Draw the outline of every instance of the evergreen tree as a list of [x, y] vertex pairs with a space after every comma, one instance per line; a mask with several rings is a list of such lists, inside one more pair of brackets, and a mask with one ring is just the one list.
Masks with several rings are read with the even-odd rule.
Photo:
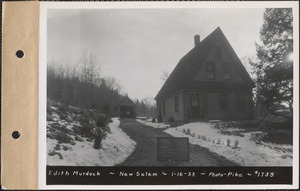
[[[257, 92], [257, 102], [263, 104], [270, 114], [284, 117], [291, 120], [293, 113], [293, 62], [291, 58], [293, 50], [293, 17], [291, 8], [269, 8], [265, 10], [263, 19], [264, 19], [263, 25], [260, 31], [260, 37], [262, 44], [256, 43], [257, 61], [251, 61], [252, 69], [256, 76]], [[289, 113], [281, 112], [283, 107], [288, 107], [290, 111]]]

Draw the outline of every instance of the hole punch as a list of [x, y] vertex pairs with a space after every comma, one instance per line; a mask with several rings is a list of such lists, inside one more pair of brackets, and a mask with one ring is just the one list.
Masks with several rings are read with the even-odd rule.
[[16, 53], [16, 55], [18, 58], [22, 58], [24, 56], [24, 52], [22, 50], [18, 50]]
[[14, 139], [18, 139], [21, 135], [18, 131], [14, 131], [12, 134], [12, 136]]

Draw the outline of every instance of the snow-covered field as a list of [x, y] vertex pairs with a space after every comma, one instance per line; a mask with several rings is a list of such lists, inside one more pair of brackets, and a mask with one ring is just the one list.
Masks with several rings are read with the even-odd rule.
[[[251, 137], [256, 134], [260, 134], [264, 133], [260, 131], [246, 132], [241, 131], [241, 129], [233, 128], [227, 128], [226, 131], [229, 132], [234, 132], [229, 135], [222, 134], [217, 128], [213, 128], [212, 124], [203, 122], [193, 122], [180, 126], [172, 128], [167, 128], [165, 132], [175, 137], [189, 137], [190, 144], [196, 144], [209, 149], [209, 150], [225, 157], [230, 160], [235, 162], [243, 166], [292, 166], [292, 145], [287, 145], [267, 143], [261, 141], [260, 143], [255, 142]], [[143, 123], [150, 126], [159, 128], [166, 124], [153, 123], [144, 121]], [[239, 136], [233, 133], [239, 131]]]
[[52, 107], [53, 111], [52, 116], [54, 121], [47, 121], [48, 125], [55, 123], [59, 123], [62, 129], [64, 127], [72, 132], [68, 135], [75, 141], [70, 141], [70, 143], [64, 143], [58, 142], [58, 140], [47, 137], [47, 149], [48, 153], [47, 160], [48, 165], [64, 166], [62, 165], [73, 166], [113, 166], [122, 162], [134, 151], [136, 143], [126, 134], [119, 128], [120, 122], [118, 118], [113, 118], [111, 123], [108, 124], [110, 131], [101, 142], [101, 148], [97, 149], [93, 148], [94, 141], [88, 138], [83, 137], [80, 135], [75, 133], [73, 129], [74, 125], [79, 126], [81, 124], [76, 121], [68, 122], [64, 120], [59, 120], [59, 115], [55, 112], [56, 108]]

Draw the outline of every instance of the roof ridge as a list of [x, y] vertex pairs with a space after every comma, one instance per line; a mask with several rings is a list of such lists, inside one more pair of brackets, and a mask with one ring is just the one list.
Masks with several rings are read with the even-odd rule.
[[215, 30], [208, 35], [201, 41], [200, 42], [200, 43], [195, 46], [187, 53], [183, 56], [180, 60], [184, 58], [186, 56], [191, 52], [195, 50], [197, 47], [201, 46], [201, 44], [206, 43], [204, 42], [208, 40], [206, 39], [210, 39], [212, 35], [213, 36], [216, 32], [220, 31], [221, 32], [223, 31], [219, 28], [221, 27], [217, 27]]
[[172, 75], [174, 75], [174, 72], [172, 72], [176, 70], [176, 68], [178, 68], [184, 63], [180, 62], [190, 54], [195, 51], [196, 51], [196, 49], [200, 47], [202, 43], [202, 47], [203, 45], [207, 40], [207, 39], [211, 38], [212, 35], [216, 33], [217, 30], [218, 32], [218, 29], [221, 30], [219, 26], [218, 28], [217, 28], [211, 33], [202, 40], [199, 44], [195, 46], [187, 53], [180, 59], [178, 63], [172, 71], [170, 75], [163, 85], [162, 88], [167, 82], [168, 84], [168, 79], [169, 81], [171, 77], [172, 79]]
[[118, 102], [117, 106], [121, 104], [126, 98], [135, 105], [136, 105], [133, 100], [128, 97], [128, 95], [125, 96], [125, 97]]
[[[222, 32], [220, 28], [221, 27], [217, 27], [214, 31], [207, 36], [203, 41], [201, 41], [199, 45], [202, 43], [202, 47], [203, 45], [204, 47], [205, 43], [210, 43], [207, 41], [211, 40], [212, 41], [211, 44], [210, 44], [208, 49], [205, 50], [207, 51], [211, 50], [214, 46], [215, 45], [210, 45], [214, 43], [216, 39], [214, 38], [212, 38], [218, 34], [218, 32], [219, 32], [223, 33]], [[185, 79], [184, 84], [185, 84], [192, 80], [194, 76], [200, 68], [201, 66], [202, 65], [196, 63], [199, 63], [201, 59], [202, 60], [206, 58], [209, 55], [206, 55], [206, 57], [202, 57], [200, 53], [198, 58], [194, 65], [193, 69], [190, 72], [191, 75], [188, 75], [186, 81]]]
[[230, 57], [232, 57], [235, 67], [240, 74], [245, 84], [247, 84], [254, 88], [253, 84], [254, 84], [251, 78], [248, 73], [243, 66], [238, 65], [242, 64], [220, 27], [217, 27], [216, 29], [203, 39], [200, 43], [195, 46], [186, 54], [181, 58], [175, 67], [172, 72], [159, 91], [154, 99], [157, 99], [170, 93], [174, 92], [183, 88], [191, 81], [199, 70], [202, 65], [202, 61], [205, 60], [211, 51], [211, 49], [215, 46], [214, 42], [218, 39], [225, 42], [223, 42]]

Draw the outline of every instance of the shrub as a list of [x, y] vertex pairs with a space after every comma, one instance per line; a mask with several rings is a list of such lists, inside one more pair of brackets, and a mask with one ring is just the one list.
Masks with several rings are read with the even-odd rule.
[[67, 120], [68, 116], [69, 115], [63, 114], [61, 114], [60, 117], [61, 120]]
[[105, 125], [107, 126], [102, 127], [102, 129], [103, 131], [108, 133], [111, 134], [111, 130], [109, 126]]
[[87, 124], [86, 125], [82, 125], [81, 130], [81, 134], [82, 132], [81, 136], [84, 137], [90, 137], [91, 135], [91, 131], [94, 127], [94, 126]]
[[48, 115], [52, 115], [52, 110], [50, 106], [47, 106], [47, 113]]
[[168, 120], [169, 123], [171, 123], [175, 122], [175, 119], [171, 116]]
[[109, 116], [108, 119], [108, 123], [112, 123], [113, 121]]
[[191, 133], [190, 129], [187, 129], [187, 134], [190, 135]]
[[239, 140], [235, 140], [234, 145], [234, 147], [238, 147], [239, 145]]
[[92, 142], [92, 138], [90, 137], [89, 136], [86, 140], [86, 141], [91, 142]]
[[227, 139], [227, 146], [230, 146], [231, 140], [229, 139]]
[[81, 114], [75, 118], [77, 119], [75, 120], [80, 121], [78, 122], [82, 125], [81, 126], [89, 125], [90, 120], [90, 116], [88, 114], [84, 113], [82, 114]]
[[73, 128], [73, 131], [77, 134], [82, 134], [82, 130], [83, 128], [82, 127], [77, 125], [73, 125], [72, 130]]
[[81, 138], [77, 136], [75, 136], [75, 141], [83, 142], [85, 141]]
[[60, 106], [59, 104], [58, 110], [62, 112], [66, 112], [68, 110], [68, 106], [63, 104], [61, 104]]
[[108, 119], [106, 115], [102, 114], [101, 114], [97, 116], [96, 119], [96, 125], [99, 127], [103, 127], [107, 125], [108, 123]]
[[59, 144], [56, 144], [55, 148], [54, 146], [54, 150], [61, 150], [61, 146]]
[[66, 143], [71, 143], [69, 142], [74, 140], [67, 134], [61, 131], [56, 131], [54, 132], [47, 133], [47, 137], [49, 137], [49, 138], [58, 140], [59, 142]]
[[46, 119], [49, 123], [49, 121], [53, 121], [53, 117], [51, 115], [47, 114], [47, 119]]
[[63, 158], [62, 154], [54, 150], [53, 151], [49, 151], [48, 155], [51, 156], [53, 156], [58, 155], [60, 159], [64, 159]]
[[73, 113], [78, 115], [79, 114], [83, 114], [84, 112], [84, 111], [78, 108], [70, 108]]
[[69, 150], [69, 147], [67, 146], [63, 146], [63, 150], [65, 151]]

